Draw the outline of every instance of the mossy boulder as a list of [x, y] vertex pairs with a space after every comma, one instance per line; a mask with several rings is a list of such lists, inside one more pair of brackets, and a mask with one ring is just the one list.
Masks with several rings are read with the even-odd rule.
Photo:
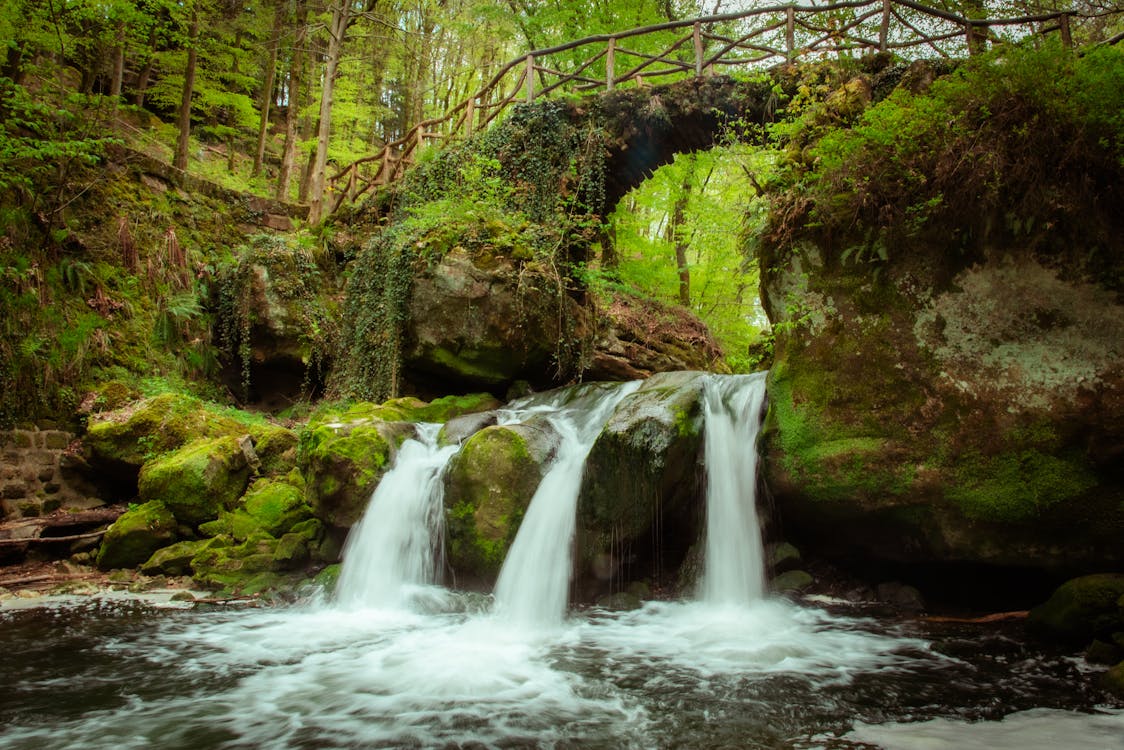
[[83, 444], [88, 461], [95, 471], [104, 471], [135, 480], [137, 473], [145, 462], [163, 453], [174, 450], [197, 438], [241, 435], [247, 432], [248, 422], [237, 419], [226, 411], [185, 394], [166, 393], [111, 411], [90, 416]]
[[169, 546], [161, 548], [154, 552], [148, 560], [141, 565], [141, 572], [147, 575], [162, 575], [175, 576], [192, 575], [191, 561], [201, 550], [207, 544], [207, 540], [188, 540], [178, 542]]
[[1073, 253], [1069, 261], [1014, 244], [970, 256], [925, 242], [894, 248], [886, 260], [877, 259], [878, 275], [851, 257], [868, 251], [839, 240], [772, 250], [762, 261], [764, 302], [777, 331], [776, 359], [768, 380], [769, 409], [764, 428], [762, 471], [790, 534], [815, 545], [819, 554], [875, 562], [988, 564], [1063, 572], [1112, 568], [1124, 563], [1124, 482], [1117, 468], [1124, 451], [1124, 307], [1108, 282]]
[[312, 517], [312, 510], [306, 503], [303, 489], [285, 481], [270, 479], [259, 479], [252, 484], [242, 500], [243, 511], [266, 533], [279, 538], [295, 525]]
[[194, 525], [217, 518], [221, 510], [233, 508], [246, 488], [250, 473], [250, 467], [243, 441], [232, 436], [197, 440], [177, 450], [154, 459], [142, 467], [138, 483], [141, 498], [145, 500], [162, 500], [180, 522]]
[[307, 499], [317, 517], [335, 527], [348, 528], [359, 521], [376, 486], [390, 464], [401, 441], [414, 434], [414, 426], [401, 422], [388, 422], [354, 410], [336, 419], [332, 415], [311, 422], [301, 434], [298, 452], [298, 464], [305, 479]]
[[[655, 545], [667, 545], [668, 552], [679, 559], [667, 561], [677, 566], [697, 536], [703, 490], [700, 459], [702, 446], [702, 392], [705, 373], [688, 371], [656, 374], [620, 403], [596, 439], [586, 462], [579, 500], [578, 519], [581, 535], [579, 548], [586, 571], [603, 578], [615, 574], [619, 561], [614, 553], [619, 546], [655, 539]], [[662, 530], [666, 539], [656, 532]]]
[[213, 589], [244, 592], [249, 582], [261, 583], [263, 574], [274, 574], [282, 568], [274, 559], [279, 541], [262, 531], [239, 544], [233, 538], [221, 536], [208, 540], [191, 560], [194, 582]]
[[107, 530], [97, 556], [97, 564], [100, 569], [127, 568], [138, 566], [150, 558], [157, 550], [174, 542], [178, 525], [175, 517], [162, 502], [155, 500], [130, 509], [120, 516]]
[[295, 431], [274, 424], [265, 424], [251, 428], [250, 432], [255, 452], [260, 461], [260, 474], [267, 476], [275, 476], [287, 474], [296, 467], [298, 436]]
[[1124, 594], [1124, 574], [1094, 574], [1070, 580], [1058, 588], [1047, 602], [1031, 610], [1027, 626], [1044, 635], [1073, 643], [1086, 644], [1098, 637], [1110, 642], [1113, 633], [1124, 631], [1124, 612], [1120, 604]]
[[1104, 689], [1115, 696], [1119, 699], [1124, 700], [1124, 662], [1121, 662], [1110, 669], [1101, 677], [1101, 683]]
[[549, 461], [558, 445], [558, 436], [543, 420], [531, 423], [489, 426], [472, 435], [450, 462], [444, 477], [445, 487], [447, 562], [460, 579], [472, 583], [491, 583], [497, 576], [523, 515], [545, 472]]

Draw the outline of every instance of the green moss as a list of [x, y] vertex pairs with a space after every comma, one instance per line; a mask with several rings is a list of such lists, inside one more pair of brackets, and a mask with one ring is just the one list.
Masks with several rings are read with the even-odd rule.
[[311, 508], [305, 503], [303, 491], [286, 482], [267, 479], [260, 479], [253, 484], [247, 492], [243, 500], [244, 511], [267, 533], [279, 537], [290, 530], [294, 524], [311, 518]]
[[334, 526], [347, 527], [357, 522], [389, 461], [391, 448], [387, 438], [396, 434], [385, 423], [375, 422], [346, 425], [338, 422], [314, 424], [301, 433], [298, 454], [298, 461], [306, 481], [306, 494], [315, 514]]
[[176, 536], [177, 520], [162, 502], [154, 500], [128, 510], [113, 523], [106, 532], [97, 556], [97, 566], [103, 569], [133, 567], [145, 562], [158, 549], [172, 543]]
[[141, 571], [147, 575], [162, 575], [179, 576], [192, 574], [191, 561], [203, 548], [207, 544], [207, 540], [191, 540], [178, 542], [158, 550], [145, 562], [141, 566]]
[[517, 371], [512, 362], [513, 353], [507, 350], [476, 347], [464, 354], [438, 346], [429, 351], [426, 358], [457, 376], [465, 377], [481, 383], [494, 384], [504, 383], [510, 380], [513, 372]]
[[1032, 519], [1048, 509], [1079, 497], [1098, 483], [1082, 455], [1052, 455], [1033, 449], [1022, 449], [987, 457], [975, 454], [962, 459], [955, 473], [956, 484], [947, 490], [948, 497], [955, 501], [968, 517], [986, 520], [1017, 522]]
[[1124, 613], [1117, 602], [1124, 596], [1124, 574], [1097, 574], [1077, 578], [1066, 582], [1056, 590], [1047, 602], [1031, 610], [1028, 620], [1028, 626], [1041, 633], [1072, 642], [1085, 644], [1097, 637], [1110, 638], [1112, 633], [1124, 629]]
[[265, 476], [283, 475], [292, 470], [296, 465], [298, 437], [294, 431], [273, 424], [265, 424], [252, 429], [250, 433], [253, 439], [255, 451], [261, 462], [260, 472]]
[[446, 534], [449, 564], [456, 570], [489, 579], [498, 573], [527, 506], [542, 476], [542, 468], [531, 454], [523, 435], [514, 429], [493, 425], [470, 437], [452, 461], [446, 472], [446, 493], [447, 513]]
[[162, 499], [180, 522], [196, 524], [215, 519], [221, 510], [233, 508], [246, 487], [250, 470], [238, 440], [232, 436], [197, 440], [176, 451], [162, 455], [144, 465], [141, 470], [138, 487], [141, 498], [147, 500]]

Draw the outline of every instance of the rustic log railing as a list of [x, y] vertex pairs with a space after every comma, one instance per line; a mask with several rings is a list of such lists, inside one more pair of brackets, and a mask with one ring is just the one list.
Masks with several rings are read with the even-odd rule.
[[[596, 35], [527, 53], [505, 64], [477, 92], [442, 115], [422, 121], [377, 152], [349, 164], [328, 179], [332, 210], [400, 177], [424, 144], [470, 137], [496, 121], [512, 105], [564, 91], [571, 93], [609, 92], [627, 84], [643, 86], [652, 81], [707, 76], [723, 70], [764, 68], [773, 64], [811, 59], [841, 58], [881, 51], [902, 55], [953, 57], [978, 54], [990, 43], [1058, 33], [1063, 44], [1072, 47], [1073, 27], [1102, 15], [1068, 10], [1003, 18], [969, 18], [908, 0], [840, 0], [821, 5], [791, 3], [659, 24], [608, 34]], [[633, 39], [662, 39], [674, 35], [660, 53], [641, 52], [627, 47]]]

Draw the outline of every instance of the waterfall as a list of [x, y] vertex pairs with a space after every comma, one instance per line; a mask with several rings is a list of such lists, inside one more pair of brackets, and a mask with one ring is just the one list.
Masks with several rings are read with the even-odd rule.
[[394, 464], [378, 484], [362, 520], [350, 532], [343, 553], [343, 564], [335, 596], [339, 604], [354, 607], [394, 607], [402, 604], [409, 587], [434, 583], [439, 569], [437, 562], [442, 549], [443, 493], [442, 472], [458, 446], [438, 447], [439, 424], [418, 424], [418, 438], [407, 440], [400, 447]]
[[761, 537], [756, 511], [756, 475], [757, 459], [756, 440], [760, 427], [765, 396], [765, 372], [731, 377], [708, 377], [704, 383], [705, 457], [707, 484], [707, 517], [705, 567], [702, 588], [703, 601], [711, 604], [744, 605], [761, 598], [764, 592], [764, 568]]
[[561, 623], [566, 609], [572, 562], [572, 544], [576, 522], [576, 509], [585, 461], [599, 433], [619, 403], [640, 386], [639, 381], [620, 385], [600, 395], [590, 409], [567, 408], [546, 417], [562, 438], [556, 459], [543, 478], [533, 497], [502, 567], [495, 589], [495, 611], [502, 617], [521, 624], [547, 626]]

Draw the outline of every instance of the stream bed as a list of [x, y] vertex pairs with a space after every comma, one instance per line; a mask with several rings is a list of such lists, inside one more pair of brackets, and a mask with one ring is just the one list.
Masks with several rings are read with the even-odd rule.
[[136, 601], [98, 600], [0, 612], [0, 668], [6, 683], [0, 702], [0, 748], [114, 748], [579, 748], [1017, 748], [1021, 750], [1124, 749], [1124, 711], [1105, 705], [1086, 674], [1083, 659], [1025, 641], [1019, 624], [964, 625], [864, 618], [768, 598], [743, 606], [655, 602], [633, 612], [577, 611], [553, 628], [518, 627], [492, 614], [489, 597], [456, 594], [438, 587], [418, 587], [405, 605], [391, 609], [348, 608], [321, 602], [281, 607], [222, 610], [158, 608]]

